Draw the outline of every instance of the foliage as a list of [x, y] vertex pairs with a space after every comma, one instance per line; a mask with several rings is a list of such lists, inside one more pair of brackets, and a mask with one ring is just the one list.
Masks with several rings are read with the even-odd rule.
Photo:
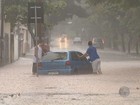
[[[123, 51], [125, 51], [125, 47], [130, 47], [136, 48], [137, 54], [139, 50], [138, 49], [140, 45], [140, 33], [139, 29], [140, 25], [139, 23], [140, 13], [139, 14], [140, 6], [140, 0], [87, 0], [87, 2], [90, 6], [92, 11], [92, 15], [90, 17], [90, 21], [92, 21], [92, 23], [95, 29], [95, 32], [97, 32], [96, 28], [97, 29], [99, 30], [98, 33], [101, 36], [105, 35], [108, 41], [112, 43], [113, 46], [116, 50], [121, 45], [123, 49]], [[129, 48], [128, 48], [128, 50], [131, 49]], [[137, 48], [136, 46], [137, 44]], [[127, 51], [129, 52], [131, 51]], [[111, 38], [113, 39], [110, 39]]]
[[[20, 21], [22, 23], [27, 24], [28, 8], [27, 10], [28, 6], [28, 2], [30, 2], [26, 0], [12, 0], [8, 1], [10, 0], [5, 0], [5, 9], [6, 21], [8, 21], [12, 23], [17, 23], [15, 22]], [[46, 15], [52, 13], [57, 13], [58, 9], [59, 10], [65, 6], [66, 6], [66, 4], [65, 0], [54, 0], [52, 1], [48, 0], [44, 0], [44, 10]], [[30, 0], [30, 1], [34, 1], [35, 0]], [[59, 14], [55, 14], [57, 15]]]
[[[65, 20], [67, 18], [72, 18], [73, 15], [76, 15], [82, 17], [88, 16], [88, 15], [84, 9], [80, 6], [75, 4], [75, 0], [3, 0], [5, 1], [4, 4], [5, 8], [4, 9], [6, 18], [5, 20], [11, 23], [11, 27], [13, 28], [16, 24], [17, 23], [21, 23], [27, 25], [33, 39], [34, 40], [33, 26], [35, 25], [31, 24], [28, 24], [27, 18], [28, 14], [28, 2], [39, 2], [39, 1], [43, 2], [44, 8], [44, 18], [43, 31], [46, 30], [48, 30], [47, 31], [52, 29], [54, 25], [55, 25], [59, 22]], [[78, 2], [80, 1], [76, 0]], [[48, 31], [47, 34], [49, 33]]]
[[[80, 16], [81, 17], [88, 16], [85, 10], [81, 7], [74, 4], [74, 0], [42, 0], [44, 5], [45, 22], [46, 25], [50, 20], [52, 25], [56, 24], [60, 21], [65, 20], [67, 18], [69, 18], [73, 16], [74, 15]], [[27, 18], [28, 14], [27, 16], [28, 11], [27, 6], [28, 8], [28, 3], [29, 1], [31, 2], [36, 0], [6, 0], [5, 1], [5, 9], [6, 21], [8, 21], [12, 23], [15, 23], [20, 20], [22, 24], [23, 23], [26, 24], [27, 22]]]

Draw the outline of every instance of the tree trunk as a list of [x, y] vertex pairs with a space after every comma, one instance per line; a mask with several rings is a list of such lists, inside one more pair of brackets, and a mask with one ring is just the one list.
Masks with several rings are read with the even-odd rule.
[[28, 29], [30, 33], [33, 40], [34, 46], [36, 45], [35, 35], [34, 34], [30, 25], [29, 23], [28, 25]]
[[139, 52], [139, 46], [140, 42], [139, 44], [140, 40], [140, 36], [139, 35], [136, 43], [136, 53], [138, 56]]
[[128, 48], [128, 52], [130, 55], [131, 51], [131, 47], [132, 41], [132, 37], [133, 36], [129, 35]]
[[138, 56], [139, 52], [139, 42], [137, 40], [136, 45], [136, 53]]
[[122, 34], [121, 37], [122, 45], [122, 49], [124, 53], [126, 51], [124, 38], [124, 34]]
[[113, 48], [114, 50], [118, 50], [119, 49], [118, 47], [118, 43], [117, 40], [118, 42], [118, 38], [117, 34], [114, 33], [113, 40]]

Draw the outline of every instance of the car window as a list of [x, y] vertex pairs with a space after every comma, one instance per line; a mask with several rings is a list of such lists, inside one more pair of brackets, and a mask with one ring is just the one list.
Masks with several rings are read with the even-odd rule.
[[[87, 61], [87, 58], [86, 57], [82, 57], [81, 60], [86, 61]], [[83, 55], [83, 54], [79, 52], [76, 53], [81, 56]]]
[[78, 54], [79, 56], [84, 55], [82, 53], [78, 52], [72, 52], [71, 55], [72, 60], [87, 60], [86, 57], [80, 58], [79, 59]]
[[75, 41], [81, 41], [81, 38], [79, 37], [74, 38]]
[[94, 42], [102, 42], [102, 39], [98, 38], [94, 38], [93, 41]]
[[79, 58], [75, 52], [72, 52], [71, 55], [71, 59], [74, 60], [79, 60]]
[[42, 61], [46, 61], [55, 60], [66, 60], [67, 58], [67, 53], [65, 52], [49, 52], [47, 55], [43, 56]]
[[101, 42], [103, 41], [100, 39], [96, 39], [96, 41]]

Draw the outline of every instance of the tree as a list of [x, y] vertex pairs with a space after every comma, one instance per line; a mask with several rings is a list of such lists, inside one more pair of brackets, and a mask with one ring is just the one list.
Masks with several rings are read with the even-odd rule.
[[[136, 48], [136, 52], [138, 55], [139, 51], [139, 34], [140, 36], [139, 27], [139, 11], [138, 13], [140, 6], [140, 0], [103, 0], [87, 0], [87, 4], [88, 2], [91, 8], [93, 12], [94, 11], [92, 14], [92, 20], [96, 21], [96, 23], [101, 24], [100, 27], [100, 31], [106, 33], [111, 34], [106, 36], [114, 36], [113, 40], [114, 39], [115, 39], [113, 42], [115, 45], [120, 46], [120, 44], [124, 52], [127, 46], [128, 47], [128, 51], [130, 54], [131, 49]], [[115, 41], [117, 38], [117, 44]], [[103, 22], [104, 24], [105, 22], [105, 27], [102, 26], [104, 26]], [[96, 19], [94, 18], [97, 17]], [[103, 17], [105, 18], [102, 18]]]
[[[44, 30], [48, 30], [50, 29], [60, 21], [65, 20], [67, 18], [71, 18], [74, 14], [78, 16], [83, 17], [88, 15], [84, 9], [81, 6], [75, 5], [74, 0], [42, 0], [44, 5], [44, 12], [45, 22], [43, 26], [46, 29]], [[9, 21], [14, 28], [15, 24], [15, 23], [19, 22], [23, 24], [28, 25], [28, 27], [34, 41], [34, 34], [32, 30], [33, 30], [33, 28], [32, 24], [28, 24], [27, 20], [27, 16], [28, 10], [27, 12], [28, 3], [29, 1], [31, 2], [35, 0], [6, 0], [5, 1], [5, 9], [6, 21]]]

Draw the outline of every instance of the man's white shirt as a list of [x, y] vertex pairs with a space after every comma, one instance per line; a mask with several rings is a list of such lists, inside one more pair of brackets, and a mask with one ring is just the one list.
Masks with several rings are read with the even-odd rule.
[[[38, 44], [37, 48], [38, 46], [38, 59], [39, 57], [38, 62], [41, 62], [42, 56], [42, 49]], [[33, 56], [33, 62], [36, 63], [37, 63], [37, 60], [35, 56]], [[35, 51], [35, 46], [34, 49]]]

